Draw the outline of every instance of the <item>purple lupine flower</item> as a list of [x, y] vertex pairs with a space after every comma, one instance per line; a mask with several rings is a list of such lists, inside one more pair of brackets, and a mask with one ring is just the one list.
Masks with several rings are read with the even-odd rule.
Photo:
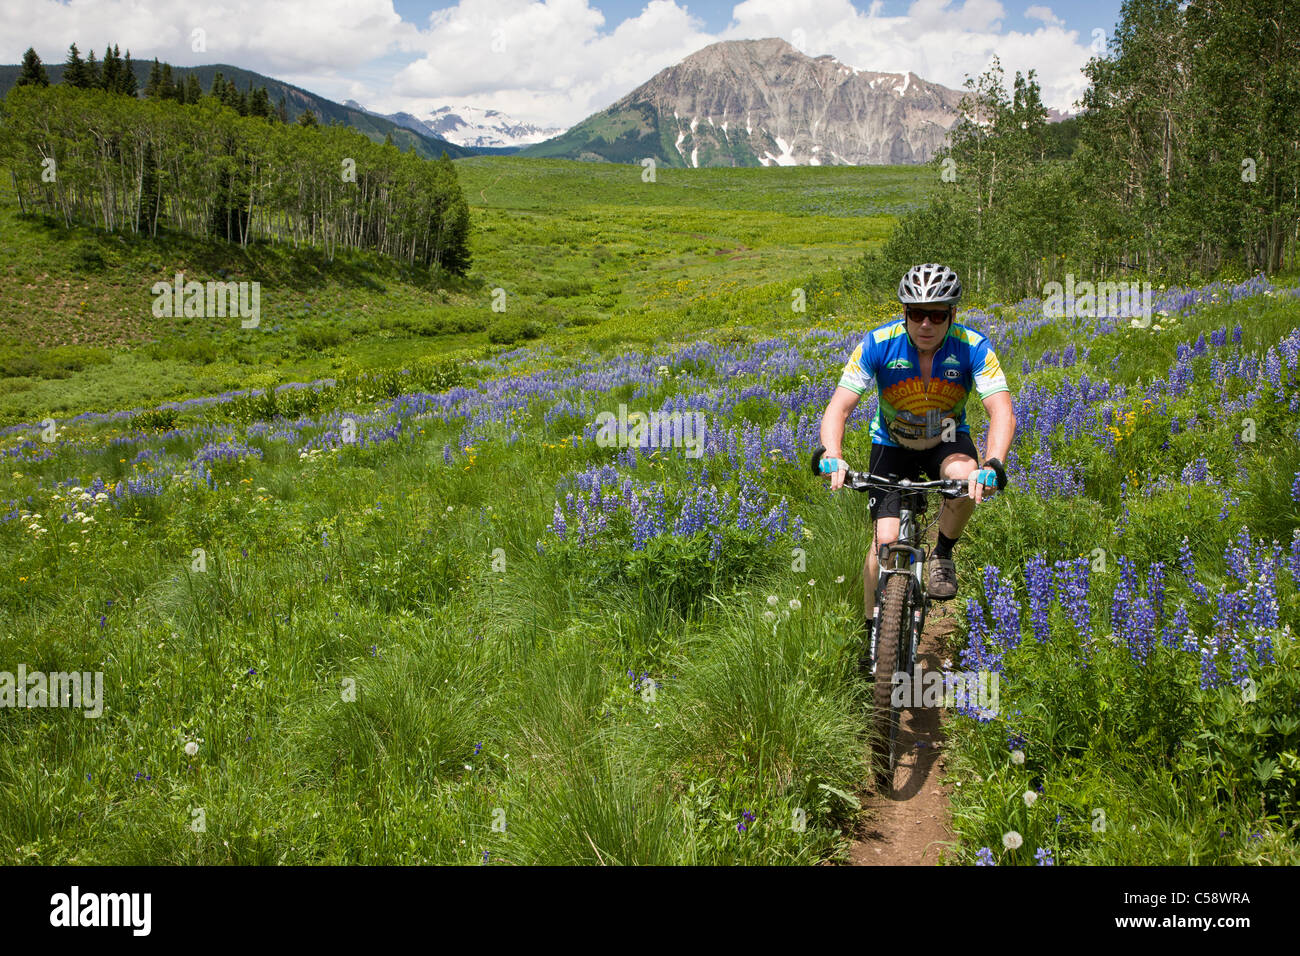
[[991, 565], [984, 568], [984, 581], [986, 597], [989, 602], [991, 613], [996, 626], [997, 638], [1003, 648], [1009, 651], [1018, 646], [1021, 638], [1020, 627], [1020, 606], [1012, 586], [1001, 581], [1001, 573], [999, 569]]
[[1279, 625], [1279, 604], [1277, 596], [1276, 579], [1277, 562], [1274, 555], [1270, 554], [1263, 560], [1258, 562], [1258, 577], [1254, 585], [1254, 599], [1252, 603], [1254, 611], [1252, 623], [1256, 633], [1256, 659], [1261, 664], [1273, 663], [1274, 659], [1270, 631]]
[[1216, 644], [1216, 648], [1231, 640], [1235, 640], [1239, 635], [1239, 626], [1243, 620], [1245, 609], [1244, 592], [1224, 592], [1217, 595], [1213, 629]]
[[1163, 608], [1165, 596], [1165, 585], [1166, 567], [1164, 562], [1157, 560], [1151, 564], [1148, 573], [1148, 593], [1151, 599], [1156, 623], [1159, 624], [1163, 619]]
[[1248, 673], [1248, 653], [1245, 644], [1240, 640], [1234, 640], [1230, 650], [1230, 658], [1232, 669], [1231, 682], [1237, 686], [1244, 686]]
[[1165, 627], [1161, 643], [1166, 647], [1171, 648], [1175, 647], [1183, 636], [1188, 630], [1189, 618], [1188, 611], [1184, 603], [1180, 602], [1169, 624]]
[[1131, 656], [1140, 665], [1145, 665], [1155, 641], [1156, 631], [1156, 616], [1150, 601], [1144, 597], [1139, 597], [1132, 601], [1132, 610], [1126, 622], [1128, 643]]
[[1248, 530], [1244, 525], [1238, 534], [1237, 539], [1225, 549], [1224, 557], [1229, 573], [1238, 581], [1244, 584], [1249, 580], [1249, 572], [1250, 556], [1252, 548], [1250, 535]]
[[1219, 686], [1220, 681], [1217, 666], [1218, 642], [1216, 636], [1210, 635], [1205, 638], [1200, 648], [1201, 660], [1201, 669], [1200, 686], [1202, 690], [1212, 690]]
[[779, 503], [771, 509], [762, 523], [762, 527], [765, 532], [765, 540], [770, 542], [779, 534], [785, 532], [789, 522], [788, 505], [784, 496]]
[[1196, 579], [1196, 570], [1193, 556], [1190, 549], [1188, 538], [1184, 536], [1180, 545], [1179, 556], [1180, 566], [1189, 587], [1202, 603], [1209, 603], [1208, 589]]
[[995, 866], [997, 865], [990, 847], [983, 847], [978, 851], [975, 866]]
[[1029, 600], [1031, 625], [1036, 639], [1039, 643], [1046, 643], [1050, 638], [1048, 614], [1052, 598], [1052, 576], [1044, 557], [1041, 553], [1034, 555], [1026, 565], [1026, 576]]
[[968, 641], [960, 656], [965, 669], [971, 671], [1002, 671], [1002, 652], [990, 641], [991, 635], [982, 606], [978, 601], [971, 599], [967, 601]]
[[1138, 591], [1136, 569], [1134, 563], [1124, 555], [1117, 558], [1120, 568], [1120, 578], [1113, 593], [1111, 612], [1111, 632], [1118, 635], [1125, 633], [1133, 601]]
[[1050, 848], [1038, 848], [1035, 853], [1036, 865], [1041, 866], [1050, 866], [1054, 865], [1053, 852]]
[[1274, 388], [1274, 397], [1280, 401], [1286, 393], [1282, 379], [1282, 368], [1281, 359], [1278, 352], [1271, 346], [1267, 351], [1265, 358], [1263, 378]]
[[1056, 591], [1057, 598], [1074, 625], [1078, 637], [1083, 647], [1083, 656], [1086, 661], [1089, 652], [1087, 643], [1091, 630], [1089, 599], [1089, 580], [1091, 565], [1087, 557], [1080, 557], [1071, 561], [1059, 560], [1055, 563]]

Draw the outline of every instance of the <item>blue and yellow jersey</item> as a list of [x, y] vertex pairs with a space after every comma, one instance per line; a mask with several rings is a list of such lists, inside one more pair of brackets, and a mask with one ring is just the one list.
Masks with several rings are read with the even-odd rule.
[[946, 420], [955, 419], [958, 432], [970, 432], [965, 419], [965, 400], [973, 389], [981, 399], [1008, 389], [1006, 378], [987, 339], [978, 332], [954, 322], [932, 358], [930, 381], [924, 382], [918, 353], [906, 332], [903, 317], [868, 332], [847, 363], [837, 385], [863, 395], [874, 378], [879, 390], [878, 409], [871, 426], [871, 442], [924, 450], [940, 443]]

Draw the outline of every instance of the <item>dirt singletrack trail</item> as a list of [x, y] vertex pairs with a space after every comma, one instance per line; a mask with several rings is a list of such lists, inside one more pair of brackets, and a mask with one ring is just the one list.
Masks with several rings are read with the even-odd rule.
[[[896, 768], [893, 787], [890, 793], [870, 792], [859, 795], [868, 813], [848, 853], [851, 865], [884, 866], [911, 865], [937, 865], [941, 848], [953, 841], [949, 812], [949, 790], [940, 782], [945, 770], [944, 741], [940, 725], [946, 711], [940, 708], [926, 707], [904, 709], [899, 732], [900, 761]], [[957, 625], [952, 612], [952, 601], [932, 603], [918, 652], [919, 662], [925, 671], [942, 669], [944, 660], [950, 656], [949, 640]]]

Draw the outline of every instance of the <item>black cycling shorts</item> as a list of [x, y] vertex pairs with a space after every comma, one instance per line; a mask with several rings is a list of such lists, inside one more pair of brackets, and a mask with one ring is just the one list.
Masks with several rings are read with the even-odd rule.
[[[952, 442], [941, 442], [931, 449], [919, 450], [873, 443], [871, 447], [869, 472], [873, 475], [895, 481], [904, 479], [921, 480], [923, 471], [926, 479], [936, 480], [942, 477], [941, 466], [945, 459], [956, 454], [966, 454], [979, 464], [979, 454], [968, 432], [958, 432]], [[896, 489], [870, 491], [872, 521], [885, 517], [899, 517], [902, 492]]]

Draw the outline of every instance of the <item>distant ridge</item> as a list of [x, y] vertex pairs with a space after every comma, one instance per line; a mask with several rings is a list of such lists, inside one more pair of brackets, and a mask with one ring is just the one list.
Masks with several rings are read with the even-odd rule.
[[[362, 110], [333, 102], [303, 89], [265, 75], [227, 64], [212, 64], [193, 67], [172, 67], [174, 80], [182, 80], [191, 73], [196, 75], [205, 94], [211, 87], [213, 78], [218, 71], [242, 90], [266, 86], [273, 107], [284, 98], [291, 123], [306, 110], [311, 110], [324, 125], [337, 122], [358, 130], [373, 141], [381, 142], [390, 134], [395, 145], [402, 150], [413, 150], [418, 154], [432, 159], [440, 157], [444, 151], [453, 159], [473, 155], [479, 151], [459, 146], [427, 132], [423, 133], [403, 127], [387, 119]], [[16, 81], [21, 69], [20, 65], [0, 65], [0, 96], [5, 95]], [[133, 68], [140, 90], [146, 85], [153, 60], [133, 60]], [[52, 84], [60, 82], [64, 69], [63, 63], [47, 64], [45, 68]]]

